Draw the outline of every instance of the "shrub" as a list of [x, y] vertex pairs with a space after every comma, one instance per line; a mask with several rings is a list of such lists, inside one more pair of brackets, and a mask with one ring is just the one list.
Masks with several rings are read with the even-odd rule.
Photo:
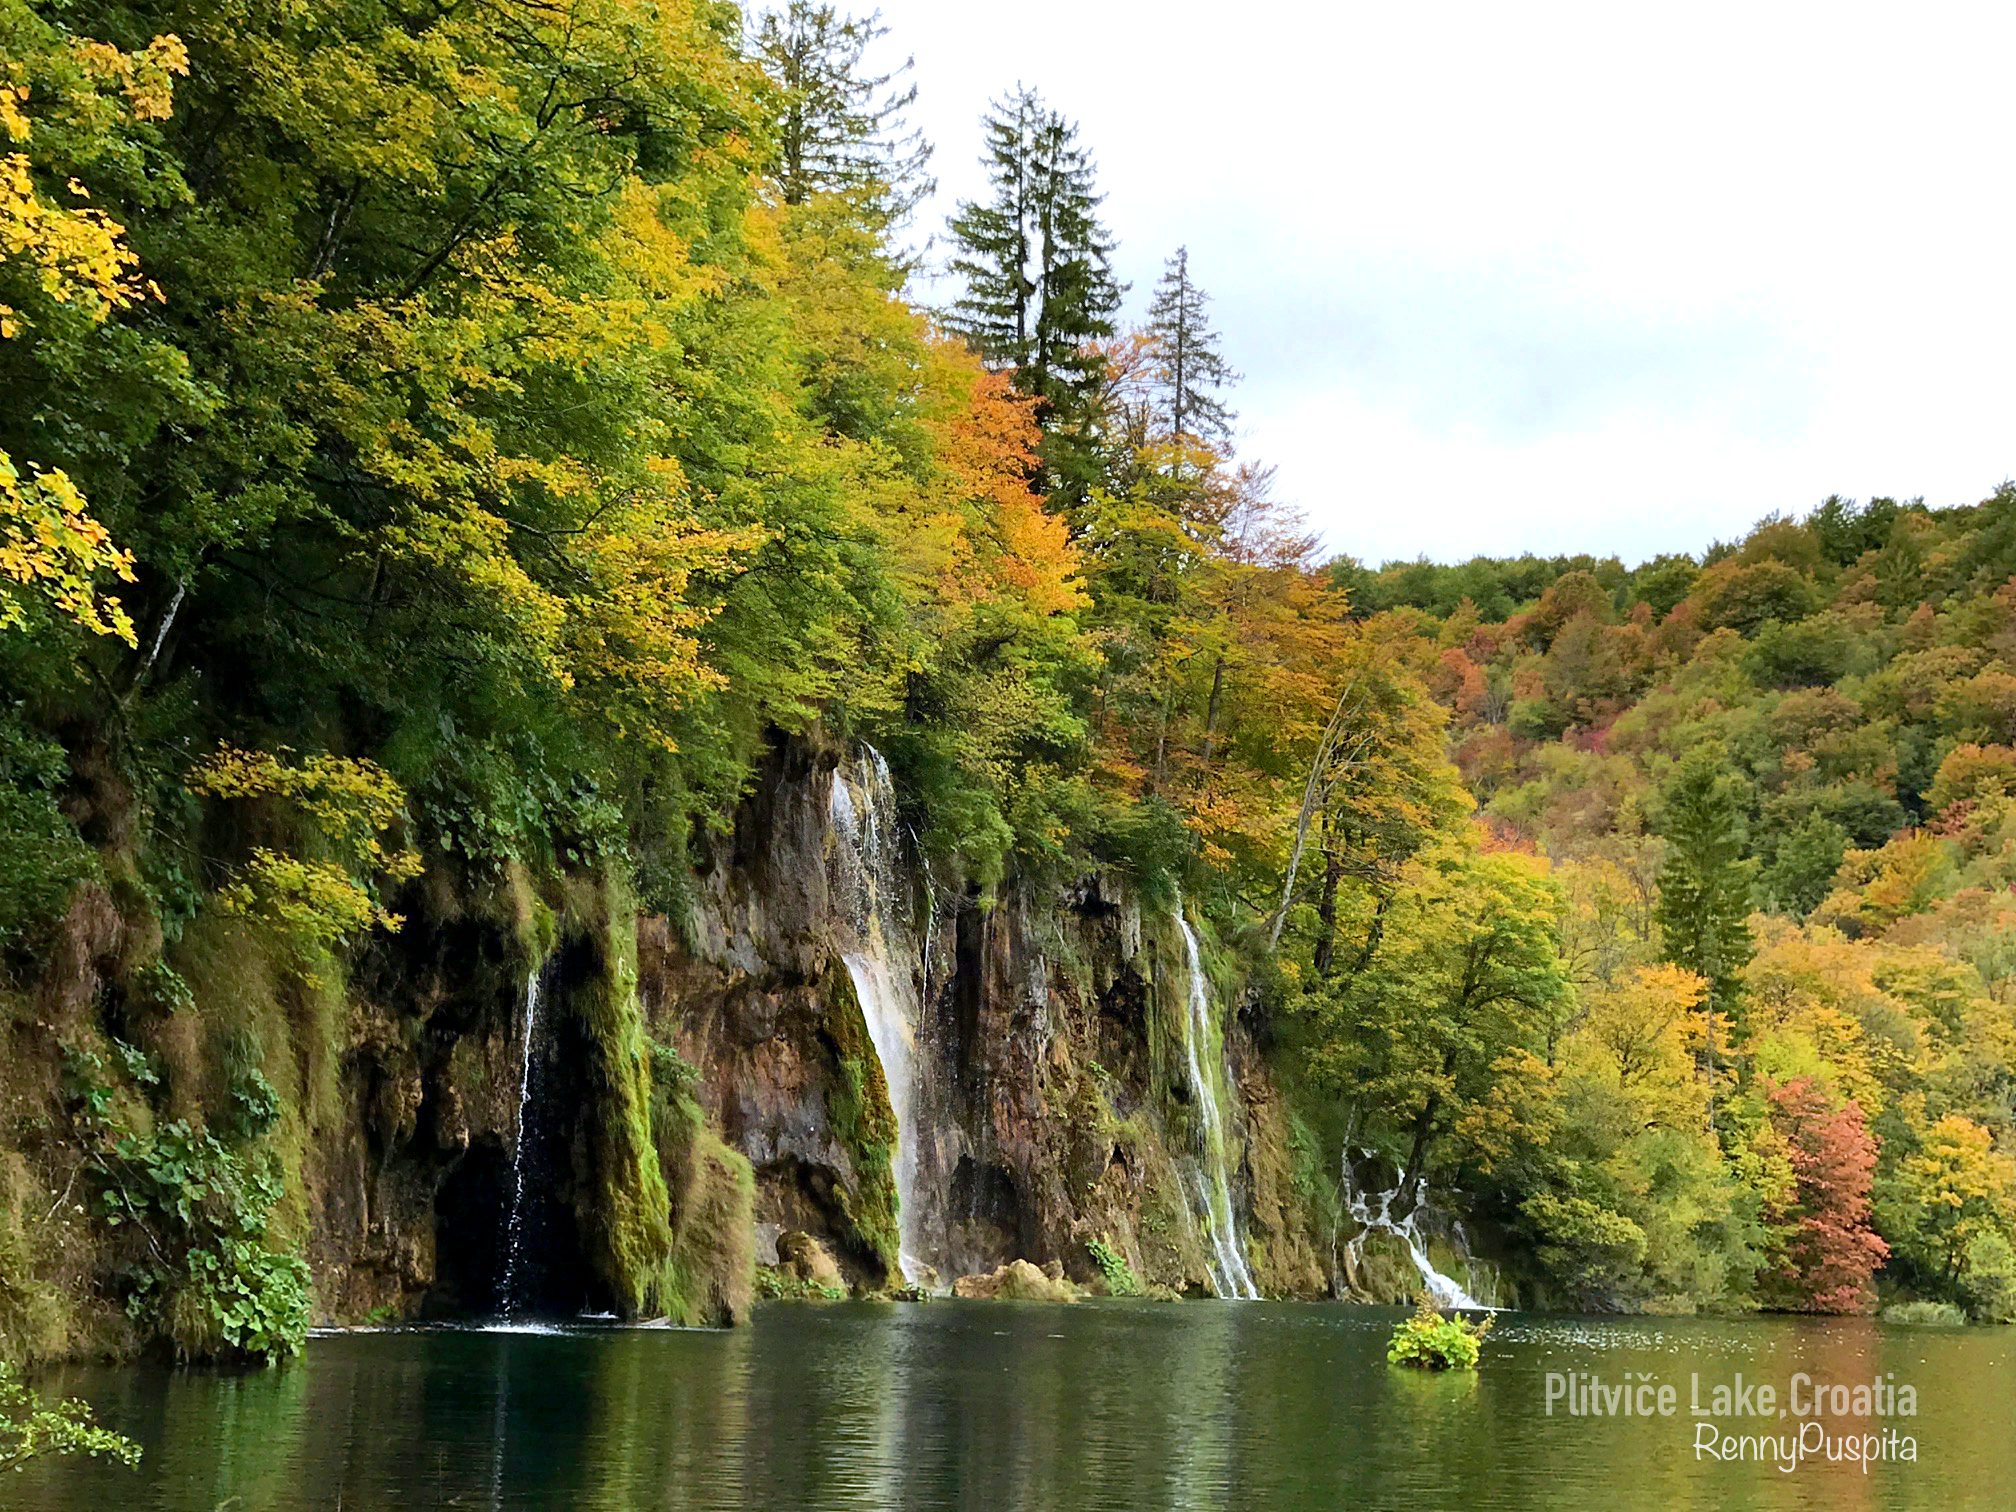
[[1881, 1319], [1887, 1323], [1910, 1325], [1945, 1326], [1960, 1326], [1968, 1322], [1965, 1312], [1953, 1304], [1932, 1300], [1914, 1300], [1890, 1305], [1882, 1310]]
[[1088, 1253], [1103, 1277], [1108, 1294], [1115, 1297], [1137, 1297], [1144, 1294], [1144, 1288], [1126, 1260], [1111, 1244], [1107, 1237], [1101, 1236], [1087, 1240]]
[[0, 831], [8, 840], [0, 850], [0, 951], [30, 953], [63, 912], [77, 884], [97, 874], [99, 864], [60, 807], [58, 797], [69, 774], [62, 747], [27, 734], [14, 710], [0, 705]]
[[44, 1456], [85, 1454], [93, 1458], [108, 1457], [130, 1467], [137, 1466], [142, 1450], [133, 1440], [96, 1424], [90, 1406], [74, 1397], [49, 1406], [15, 1378], [11, 1365], [0, 1361], [0, 1474], [23, 1468], [30, 1461]]
[[2001, 1232], [1990, 1229], [1976, 1235], [1969, 1243], [1965, 1255], [1961, 1285], [1970, 1313], [1977, 1321], [1999, 1323], [2016, 1322], [2016, 1251]]
[[1445, 1315], [1437, 1309], [1428, 1293], [1421, 1292], [1415, 1314], [1397, 1327], [1387, 1352], [1388, 1363], [1429, 1370], [1475, 1370], [1480, 1360], [1481, 1342], [1491, 1330], [1493, 1319], [1487, 1317], [1476, 1324], [1460, 1316]]
[[[231, 1149], [209, 1130], [178, 1119], [137, 1130], [126, 1121], [105, 1060], [92, 1050], [71, 1049], [66, 1056], [73, 1117], [97, 1183], [96, 1214], [110, 1227], [132, 1226], [145, 1236], [147, 1258], [130, 1269], [127, 1315], [164, 1333], [185, 1357], [275, 1359], [298, 1352], [306, 1334], [310, 1311], [308, 1269], [298, 1257], [274, 1253], [267, 1244], [269, 1217], [284, 1191], [271, 1151]], [[233, 1124], [259, 1133], [270, 1123], [275, 1097], [264, 1077], [248, 1071], [233, 1088]], [[156, 1081], [144, 1058], [115, 1042], [129, 1079], [144, 1087]]]

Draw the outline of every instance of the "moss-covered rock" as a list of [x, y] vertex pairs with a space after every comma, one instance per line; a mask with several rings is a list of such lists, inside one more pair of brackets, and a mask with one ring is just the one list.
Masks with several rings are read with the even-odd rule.
[[568, 947], [584, 950], [589, 965], [580, 979], [566, 988], [566, 1008], [584, 1030], [588, 1063], [578, 1068], [588, 1178], [574, 1198], [584, 1259], [622, 1317], [651, 1317], [667, 1312], [677, 1290], [669, 1273], [673, 1257], [671, 1203], [652, 1127], [651, 1051], [636, 1002], [635, 912], [619, 882], [605, 877], [592, 887], [578, 883], [571, 890], [567, 919]]
[[854, 1181], [840, 1190], [844, 1215], [858, 1249], [875, 1257], [884, 1285], [901, 1281], [899, 1212], [893, 1165], [898, 1133], [889, 1093], [851, 976], [835, 962], [824, 981], [828, 1010], [825, 1027], [835, 1060], [836, 1077], [827, 1098], [833, 1132], [852, 1156]]
[[1076, 1302], [1081, 1296], [1080, 1290], [1064, 1277], [1060, 1263], [1054, 1262], [1042, 1269], [1025, 1259], [1015, 1259], [988, 1273], [963, 1276], [953, 1283], [954, 1296], [964, 1299], [1041, 1302]]
[[745, 1320], [755, 1291], [754, 1180], [749, 1160], [722, 1142], [688, 1092], [692, 1072], [672, 1052], [660, 1049], [654, 1060], [652, 1123], [658, 1158], [670, 1198], [671, 1250], [666, 1263], [659, 1304], [670, 1320], [687, 1325], [728, 1325]]
[[788, 1230], [779, 1234], [776, 1245], [778, 1265], [768, 1269], [765, 1290], [769, 1295], [809, 1300], [840, 1300], [847, 1295], [846, 1279], [833, 1256], [815, 1236], [798, 1230]]

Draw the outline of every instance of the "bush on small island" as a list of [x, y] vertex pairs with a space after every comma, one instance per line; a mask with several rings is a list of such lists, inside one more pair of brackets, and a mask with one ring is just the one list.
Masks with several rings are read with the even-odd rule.
[[1479, 1362], [1481, 1341], [1489, 1333], [1494, 1319], [1488, 1316], [1476, 1324], [1458, 1315], [1444, 1315], [1425, 1291], [1420, 1294], [1416, 1312], [1396, 1329], [1387, 1352], [1388, 1363], [1426, 1370], [1474, 1370]]

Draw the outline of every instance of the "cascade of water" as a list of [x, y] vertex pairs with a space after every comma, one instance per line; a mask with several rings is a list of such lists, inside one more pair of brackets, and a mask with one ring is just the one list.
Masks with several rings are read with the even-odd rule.
[[830, 821], [839, 840], [836, 870], [849, 941], [842, 954], [879, 1062], [897, 1127], [897, 1145], [892, 1158], [892, 1175], [898, 1203], [899, 1261], [905, 1280], [918, 1285], [931, 1273], [921, 1257], [922, 1205], [918, 1189], [920, 1068], [916, 1049], [920, 1004], [917, 983], [902, 952], [891, 943], [902, 935], [896, 911], [903, 901], [894, 789], [885, 759], [871, 746], [862, 746], [859, 757], [841, 764], [834, 773], [829, 804]]
[[535, 967], [527, 977], [524, 1001], [518, 1105], [511, 1171], [512, 1181], [511, 1198], [506, 1217], [506, 1251], [498, 1298], [499, 1310], [507, 1320], [516, 1317], [518, 1309], [518, 1275], [525, 1246], [526, 1177], [531, 1130], [533, 1075], [538, 1016], [543, 990], [543, 969]]
[[1193, 1173], [1194, 1196], [1212, 1253], [1211, 1276], [1214, 1291], [1222, 1297], [1257, 1301], [1259, 1294], [1248, 1267], [1238, 1229], [1227, 1167], [1223, 1125], [1213, 1076], [1206, 1074], [1200, 1051], [1210, 1043], [1212, 1019], [1209, 991], [1196, 936], [1184, 915], [1179, 894], [1175, 916], [1185, 946], [1187, 1007], [1184, 1037], [1187, 1078], [1200, 1114], [1203, 1167]]
[[[1342, 1154], [1340, 1188], [1347, 1213], [1360, 1224], [1360, 1231], [1346, 1246], [1354, 1267], [1360, 1262], [1365, 1238], [1374, 1231], [1386, 1233], [1402, 1240], [1431, 1300], [1440, 1308], [1476, 1311], [1492, 1311], [1487, 1305], [1474, 1299], [1462, 1285], [1435, 1269], [1417, 1222], [1421, 1204], [1412, 1200], [1402, 1218], [1392, 1216], [1395, 1202], [1415, 1194], [1403, 1191], [1403, 1181], [1373, 1197], [1360, 1190], [1354, 1178], [1351, 1163], [1352, 1152], [1348, 1147]], [[1372, 1159], [1371, 1151], [1359, 1150], [1361, 1158]]]

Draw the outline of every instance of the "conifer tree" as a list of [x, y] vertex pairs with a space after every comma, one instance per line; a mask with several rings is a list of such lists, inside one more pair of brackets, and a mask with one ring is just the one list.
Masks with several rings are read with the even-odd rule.
[[1191, 280], [1186, 247], [1179, 247], [1166, 262], [1149, 310], [1147, 329], [1156, 354], [1156, 385], [1170, 440], [1180, 445], [1187, 439], [1222, 449], [1229, 441], [1234, 414], [1221, 396], [1240, 376], [1223, 357], [1219, 337], [1208, 318], [1209, 296]]
[[868, 48], [889, 33], [877, 10], [861, 18], [844, 14], [831, 5], [791, 0], [783, 10], [764, 13], [752, 42], [756, 59], [779, 88], [776, 177], [786, 204], [801, 204], [820, 192], [842, 194], [859, 200], [886, 223], [900, 222], [937, 187], [926, 171], [934, 148], [904, 118], [916, 99], [916, 85], [904, 82], [915, 61], [909, 58], [888, 73], [872, 74], [864, 63]]
[[1030, 365], [1034, 354], [1034, 313], [1040, 289], [1034, 277], [1034, 122], [1042, 110], [1039, 96], [1026, 88], [993, 105], [983, 120], [985, 143], [981, 160], [987, 170], [993, 197], [986, 203], [962, 202], [949, 224], [958, 249], [948, 267], [966, 283], [948, 316], [948, 322], [991, 367], [1019, 372]]
[[1669, 847], [1659, 879], [1657, 913], [1667, 960], [1697, 973], [1709, 983], [1705, 1068], [1712, 1088], [1717, 1066], [1716, 1015], [1729, 1015], [1736, 1005], [1741, 973], [1754, 951], [1748, 920], [1752, 905], [1753, 863], [1745, 858], [1746, 828], [1740, 794], [1721, 751], [1699, 747], [1683, 761], [1665, 793], [1660, 827]]
[[966, 282], [948, 321], [992, 367], [1013, 370], [1016, 385], [1037, 399], [1045, 433], [1043, 455], [1052, 489], [1068, 498], [1081, 497], [1096, 475], [1098, 401], [1106, 379], [1107, 357], [1096, 344], [1112, 335], [1123, 289], [1111, 272], [1112, 239], [1100, 221], [1092, 158], [1077, 140], [1077, 127], [1025, 86], [994, 106], [985, 120], [986, 146], [983, 157], [993, 192], [987, 202], [963, 202], [949, 224], [958, 251], [948, 266]]

